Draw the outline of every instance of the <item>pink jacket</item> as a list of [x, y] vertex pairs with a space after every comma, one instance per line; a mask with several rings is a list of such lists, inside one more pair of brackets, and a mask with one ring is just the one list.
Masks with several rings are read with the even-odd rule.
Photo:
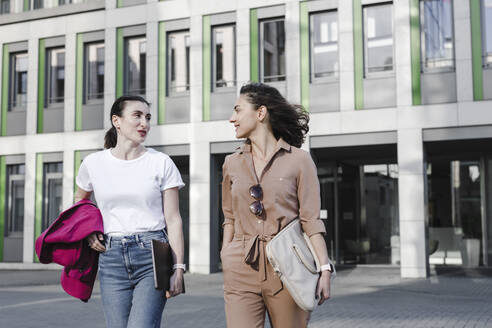
[[99, 254], [90, 248], [85, 240], [85, 238], [94, 232], [104, 233], [102, 215], [98, 208], [89, 200], [82, 199], [71, 207], [60, 214], [58, 218], [36, 239], [35, 247], [36, 253], [41, 263], [49, 263], [53, 262], [65, 266], [60, 279], [62, 287], [68, 294], [81, 300], [87, 302], [91, 295], [98, 268], [98, 260]]

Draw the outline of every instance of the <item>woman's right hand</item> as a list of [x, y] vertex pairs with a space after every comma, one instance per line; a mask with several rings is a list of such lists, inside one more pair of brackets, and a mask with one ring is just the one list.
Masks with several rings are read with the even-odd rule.
[[106, 249], [102, 242], [104, 239], [103, 235], [100, 233], [94, 232], [86, 238], [87, 241], [90, 248], [94, 250], [99, 252], [103, 252], [107, 250]]

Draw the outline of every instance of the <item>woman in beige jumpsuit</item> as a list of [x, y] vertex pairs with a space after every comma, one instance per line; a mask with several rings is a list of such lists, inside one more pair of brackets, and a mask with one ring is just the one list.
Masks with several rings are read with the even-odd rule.
[[316, 292], [320, 304], [330, 297], [330, 281], [331, 269], [323, 236], [325, 228], [319, 217], [320, 209], [320, 194], [316, 168], [308, 152], [299, 149], [308, 130], [309, 117], [300, 107], [289, 104], [275, 88], [259, 83], [252, 83], [242, 87], [230, 120], [234, 125], [237, 138], [246, 138], [246, 143], [234, 153], [226, 157], [223, 168], [222, 201], [224, 216], [224, 239], [221, 254], [224, 277], [224, 293], [227, 328], [251, 328], [264, 326], [266, 309], [274, 328], [296, 328], [307, 327], [310, 314], [299, 308], [274, 272], [265, 255], [265, 244], [292, 220], [299, 217], [304, 231], [310, 238], [322, 265], [322, 270]]

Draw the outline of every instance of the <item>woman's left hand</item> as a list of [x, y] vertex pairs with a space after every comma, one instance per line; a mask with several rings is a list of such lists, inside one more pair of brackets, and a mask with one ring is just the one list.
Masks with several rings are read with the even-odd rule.
[[184, 272], [182, 269], [176, 269], [172, 275], [170, 279], [170, 290], [166, 292], [166, 298], [170, 298], [178, 295], [182, 293], [183, 292], [182, 287], [183, 286]]
[[316, 299], [318, 299], [319, 300], [318, 305], [322, 305], [324, 301], [329, 299], [330, 297], [330, 282], [331, 272], [329, 271], [322, 271], [319, 278], [316, 290]]

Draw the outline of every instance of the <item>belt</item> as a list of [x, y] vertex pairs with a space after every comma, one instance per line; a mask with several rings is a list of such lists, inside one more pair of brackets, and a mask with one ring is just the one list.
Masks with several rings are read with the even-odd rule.
[[250, 235], [234, 235], [234, 240], [241, 240], [245, 242], [244, 249], [244, 262], [248, 264], [255, 270], [259, 272], [260, 281], [264, 281], [267, 279], [266, 266], [266, 261], [265, 250], [266, 242], [270, 241], [274, 236], [262, 235], [257, 234], [252, 236]]

